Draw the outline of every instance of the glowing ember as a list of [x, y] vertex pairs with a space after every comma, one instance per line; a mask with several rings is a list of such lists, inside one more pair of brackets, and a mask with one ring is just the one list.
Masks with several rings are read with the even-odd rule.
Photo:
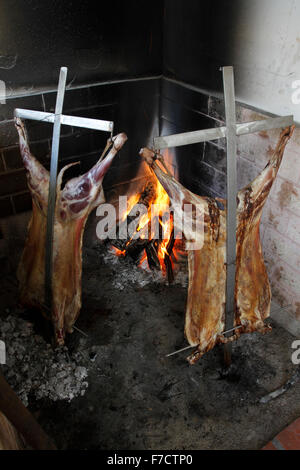
[[124, 250], [122, 251], [113, 246], [111, 246], [111, 247], [114, 252], [118, 257], [125, 256], [126, 254], [126, 250]]
[[142, 256], [142, 257], [139, 264], [139, 267], [148, 267], [147, 259], [147, 255], [145, 249]]

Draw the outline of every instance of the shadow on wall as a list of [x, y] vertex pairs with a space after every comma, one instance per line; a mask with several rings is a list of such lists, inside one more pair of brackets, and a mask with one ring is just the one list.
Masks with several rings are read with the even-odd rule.
[[164, 75], [204, 88], [209, 91], [222, 92], [222, 75], [219, 68], [226, 65], [234, 65], [233, 51], [236, 35], [235, 29], [239, 18], [239, 1], [225, 0], [210, 2], [203, 0], [191, 0], [187, 2], [180, 0], [165, 0], [164, 33]]
[[220, 66], [233, 65], [235, 70], [236, 97], [238, 101], [260, 110], [278, 115], [294, 114], [296, 122], [300, 122], [300, 104], [291, 100], [296, 82], [300, 76], [300, 32], [299, 27], [300, 3], [293, 0], [250, 0], [216, 0], [212, 2], [193, 0], [186, 2], [182, 0], [165, 0], [166, 9], [164, 20], [164, 74], [169, 77], [195, 85], [213, 94], [222, 92], [222, 75], [219, 70]]

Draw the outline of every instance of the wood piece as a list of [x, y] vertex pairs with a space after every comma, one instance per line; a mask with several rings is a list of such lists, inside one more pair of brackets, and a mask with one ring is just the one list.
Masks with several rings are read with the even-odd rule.
[[130, 256], [134, 261], [138, 262], [142, 252], [149, 245], [151, 241], [147, 239], [142, 239], [138, 238], [133, 240], [132, 240], [124, 250], [125, 252], [125, 256]]
[[[143, 251], [145, 250], [149, 267], [151, 269], [161, 269], [161, 264], [158, 256], [159, 246], [163, 242], [162, 215], [160, 214], [152, 220], [153, 224], [158, 226], [158, 239], [151, 239], [151, 221], [148, 222], [148, 231], [149, 237], [148, 239], [134, 238], [123, 240], [118, 238], [111, 241], [111, 244], [121, 251], [124, 256], [130, 256], [133, 260], [138, 261]], [[137, 204], [142, 204], [149, 210], [152, 203], [156, 198], [156, 186], [151, 180], [145, 186], [138, 200]], [[174, 277], [171, 256], [175, 240], [174, 239], [174, 230], [173, 228], [170, 239], [166, 248], [167, 252], [164, 255], [164, 264], [165, 264], [168, 281], [170, 283], [174, 282]], [[117, 233], [121, 233], [124, 232], [124, 228], [138, 218], [133, 208], [128, 214], [125, 221], [118, 225]], [[163, 163], [163, 158], [158, 159]], [[173, 223], [173, 218], [170, 222]]]
[[[175, 241], [174, 234], [174, 226], [172, 226], [172, 229], [170, 238], [168, 243], [166, 247], [166, 252], [164, 258], [164, 263], [166, 268], [168, 283], [170, 284], [174, 282], [174, 277], [173, 266], [171, 258], [172, 253]], [[173, 224], [173, 216], [171, 219], [171, 223]]]
[[25, 448], [25, 444], [19, 434], [15, 428], [4, 415], [0, 411], [0, 450], [22, 450]]
[[32, 415], [23, 404], [8, 384], [0, 371], [0, 410], [16, 429], [24, 438], [27, 444], [36, 450], [56, 450], [56, 446], [43, 430]]
[[160, 264], [157, 251], [157, 244], [155, 240], [151, 240], [146, 246], [145, 250], [146, 250], [147, 257], [149, 268], [153, 270], [154, 269], [160, 270], [161, 267]]
[[[139, 204], [144, 205], [148, 209], [149, 209], [156, 196], [156, 188], [152, 180], [146, 184], [146, 185], [141, 193], [137, 203], [134, 205]], [[134, 254], [135, 244], [137, 248], [141, 245], [140, 238], [136, 238], [130, 239], [129, 235], [125, 240], [123, 239], [117, 238], [111, 241], [111, 244], [121, 251], [130, 252], [132, 249]], [[127, 227], [136, 220], [138, 221], [138, 215], [135, 213], [134, 206], [127, 215], [125, 220], [117, 225], [117, 235], [121, 233], [127, 233]]]

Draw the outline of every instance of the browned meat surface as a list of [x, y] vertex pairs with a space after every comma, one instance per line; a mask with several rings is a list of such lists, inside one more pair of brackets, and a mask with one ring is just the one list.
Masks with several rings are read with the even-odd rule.
[[[218, 200], [224, 205], [224, 211], [219, 208], [218, 201], [212, 198], [197, 196], [185, 188], [169, 174], [163, 168], [158, 162], [156, 156], [152, 150], [142, 149], [140, 153], [154, 172], [168, 194], [173, 205], [182, 213], [184, 204], [190, 204], [201, 207], [204, 214], [203, 225], [199, 228], [204, 230], [203, 247], [198, 250], [188, 250], [189, 280], [188, 296], [185, 321], [185, 335], [190, 345], [195, 345], [196, 349], [188, 359], [191, 364], [195, 363], [202, 355], [213, 348], [216, 344], [234, 340], [242, 333], [257, 331], [264, 333], [271, 328], [263, 322], [270, 314], [271, 292], [269, 282], [263, 258], [259, 230], [259, 226], [263, 208], [281, 163], [285, 147], [293, 132], [293, 128], [286, 128], [281, 134], [276, 148], [272, 157], [265, 168], [252, 183], [238, 192], [236, 269], [235, 296], [235, 326], [242, 326], [234, 331], [234, 335], [227, 339], [223, 334], [225, 327], [226, 273], [226, 200]], [[188, 242], [192, 241], [191, 233], [184, 229], [184, 235]]]
[[[58, 175], [57, 184], [57, 196], [54, 229], [53, 250], [53, 285], [52, 319], [57, 344], [63, 344], [66, 332], [72, 332], [72, 327], [78, 316], [81, 306], [82, 241], [85, 224], [89, 214], [94, 208], [105, 201], [102, 186], [102, 181], [115, 156], [127, 140], [126, 134], [118, 134], [113, 140], [111, 148], [107, 156], [103, 159], [98, 161], [93, 168], [83, 175], [72, 179], [61, 189], [62, 178], [64, 173], [71, 165], [65, 166]], [[37, 307], [45, 312], [45, 243], [47, 216], [49, 173], [36, 159], [30, 152], [23, 123], [20, 119], [16, 119], [16, 127], [19, 134], [20, 150], [23, 162], [27, 172], [28, 185], [31, 193], [33, 210], [28, 229], [28, 234], [25, 246], [18, 270], [18, 278], [20, 285], [21, 302], [25, 305], [31, 307]]]

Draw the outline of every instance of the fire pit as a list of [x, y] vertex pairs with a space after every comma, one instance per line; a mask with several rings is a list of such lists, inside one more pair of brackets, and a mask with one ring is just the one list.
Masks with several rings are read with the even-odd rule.
[[[141, 192], [133, 195], [129, 198], [127, 209], [120, 217], [117, 228], [117, 238], [111, 241], [112, 247], [117, 257], [125, 257], [130, 256], [142, 269], [161, 270], [166, 277], [169, 284], [174, 281], [174, 271], [178, 265], [178, 258], [185, 256], [184, 245], [184, 241], [174, 237], [174, 226], [173, 215], [170, 211], [170, 201], [167, 194], [157, 179], [153, 178], [149, 178]], [[127, 237], [119, 238], [123, 233], [127, 233]], [[128, 232], [128, 226], [131, 228]]]

